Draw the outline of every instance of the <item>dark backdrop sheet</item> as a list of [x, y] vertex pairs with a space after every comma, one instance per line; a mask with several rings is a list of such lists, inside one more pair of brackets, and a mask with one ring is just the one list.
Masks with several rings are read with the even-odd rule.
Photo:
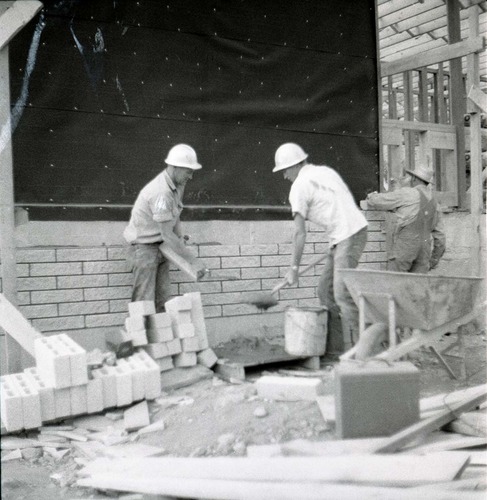
[[[161, 171], [167, 150], [179, 141], [193, 145], [203, 166], [187, 187], [184, 203], [195, 207], [185, 212], [185, 218], [261, 218], [283, 216], [290, 184], [279, 174], [271, 174], [275, 149], [285, 141], [299, 142], [310, 155], [311, 162], [336, 167], [359, 200], [378, 184], [378, 117], [374, 9], [373, 0], [283, 1], [226, 0], [222, 1], [174, 0], [164, 1], [47, 1], [43, 13], [16, 37], [10, 45], [12, 103], [21, 111], [13, 140], [16, 202], [27, 205], [52, 204], [52, 208], [30, 208], [32, 218], [127, 218], [127, 210], [73, 210], [70, 206], [131, 205], [142, 186]], [[37, 50], [33, 50], [36, 29], [40, 36]]]

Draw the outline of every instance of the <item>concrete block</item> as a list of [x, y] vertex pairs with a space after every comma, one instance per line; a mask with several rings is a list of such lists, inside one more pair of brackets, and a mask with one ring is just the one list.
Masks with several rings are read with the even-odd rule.
[[132, 344], [137, 347], [138, 346], [142, 346], [147, 344], [148, 342], [147, 333], [146, 335], [146, 330], [139, 330], [135, 331], [131, 331], [130, 334]]
[[156, 314], [155, 305], [153, 301], [137, 301], [135, 302], [131, 302], [128, 304], [129, 316], [148, 316]]
[[132, 401], [139, 401], [145, 398], [145, 380], [144, 369], [131, 358], [123, 358], [118, 360], [117, 364], [120, 365], [125, 366], [128, 371], [130, 371], [132, 379]]
[[161, 312], [147, 317], [147, 328], [152, 329], [158, 329], [162, 328], [171, 327], [171, 318], [169, 313], [165, 312]]
[[419, 404], [420, 374], [418, 369], [410, 362], [395, 362], [390, 365], [383, 362], [370, 362], [363, 364], [351, 362], [340, 362], [335, 369], [335, 396], [336, 430], [337, 437], [341, 439], [389, 436], [419, 421]]
[[24, 429], [34, 429], [42, 426], [41, 405], [39, 393], [35, 390], [35, 385], [32, 381], [24, 372], [10, 375], [12, 382], [16, 384], [22, 399], [23, 425]]
[[318, 396], [324, 394], [324, 382], [319, 378], [286, 377], [274, 376], [261, 376], [255, 383], [258, 396], [264, 399], [283, 401], [313, 400]]
[[174, 332], [175, 330], [176, 337], [180, 339], [185, 338], [194, 337], [195, 335], [195, 326], [191, 323], [182, 323], [184, 324], [175, 323], [173, 326]]
[[174, 335], [173, 330], [171, 325], [164, 327], [160, 327], [156, 329], [151, 328], [147, 330], [147, 336], [148, 342], [152, 343], [167, 342], [174, 339]]
[[0, 376], [0, 411], [2, 423], [8, 432], [15, 432], [23, 429], [23, 421], [22, 398], [21, 393], [8, 375]]
[[24, 372], [32, 381], [35, 385], [36, 389], [39, 394], [41, 405], [41, 418], [43, 422], [47, 422], [56, 418], [54, 388], [48, 385], [42, 380], [38, 374], [36, 367], [31, 367], [24, 370]]
[[192, 306], [191, 309], [191, 320], [195, 327], [195, 334], [199, 341], [199, 350], [203, 350], [209, 348], [206, 326], [200, 292], [190, 292], [192, 293], [187, 293], [183, 296], [190, 298]]
[[110, 368], [115, 375], [116, 384], [117, 402], [117, 407], [125, 406], [132, 403], [132, 376], [130, 368], [126, 365], [122, 364], [121, 366], [120, 364]]
[[70, 387], [67, 388], [59, 388], [61, 389], [54, 388], [55, 410], [56, 418], [63, 418], [71, 416], [71, 400]]
[[88, 380], [87, 359], [87, 351], [78, 344], [70, 337], [66, 334], [61, 334], [56, 336], [55, 337], [56, 341], [64, 345], [70, 357], [71, 385], [74, 386], [86, 384]]
[[199, 350], [199, 339], [195, 336], [191, 337], [181, 339], [181, 343], [182, 351], [185, 352], [195, 352]]
[[70, 393], [71, 415], [83, 415], [88, 413], [87, 408], [88, 408], [87, 401], [87, 384], [83, 385], [80, 385], [69, 387]]
[[159, 366], [159, 369], [161, 372], [170, 370], [174, 368], [174, 364], [173, 359], [171, 356], [166, 357], [160, 358], [155, 360]]
[[218, 359], [216, 355], [212, 349], [211, 348], [207, 348], [207, 349], [201, 351], [197, 353], [197, 358], [198, 364], [200, 364], [208, 368], [211, 368], [217, 363]]
[[146, 317], [141, 315], [137, 315], [139, 316], [130, 316], [125, 319], [125, 329], [130, 333], [134, 331], [145, 330], [146, 328]]
[[168, 350], [168, 355], [172, 356], [178, 354], [182, 352], [181, 339], [177, 338], [171, 341], [167, 342], [166, 341], [166, 345]]
[[138, 430], [149, 425], [150, 423], [149, 411], [147, 401], [142, 401], [144, 402], [139, 403], [124, 411], [124, 425], [125, 429], [129, 432]]
[[107, 366], [91, 371], [94, 378], [99, 378], [102, 380], [103, 390], [103, 404], [104, 408], [111, 408], [117, 406], [117, 399], [116, 384], [115, 375]]
[[192, 306], [192, 302], [190, 298], [185, 296], [179, 296], [171, 299], [165, 303], [165, 308], [167, 312], [171, 315], [171, 313], [185, 311], [190, 311]]
[[150, 400], [158, 397], [161, 393], [161, 382], [159, 366], [145, 351], [141, 349], [131, 357], [133, 359], [141, 366], [143, 367], [145, 375], [145, 397]]
[[170, 355], [168, 349], [167, 344], [164, 342], [160, 343], [152, 343], [142, 346], [145, 352], [147, 352], [151, 358], [156, 359], [166, 357]]
[[70, 356], [63, 346], [59, 344], [54, 337], [44, 337], [35, 339], [34, 343], [36, 364], [37, 370], [40, 377], [46, 384], [55, 388], [65, 388], [71, 386], [71, 373]]
[[183, 352], [174, 356], [173, 357], [174, 366], [178, 368], [193, 366], [197, 364], [197, 357], [196, 352]]
[[103, 389], [103, 383], [101, 378], [95, 378], [87, 381], [89, 382], [86, 384], [87, 402], [87, 413], [89, 414], [101, 412], [104, 408]]

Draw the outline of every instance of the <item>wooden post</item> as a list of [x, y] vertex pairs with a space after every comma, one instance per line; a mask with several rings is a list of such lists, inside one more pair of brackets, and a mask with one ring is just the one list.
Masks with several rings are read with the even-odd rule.
[[[412, 75], [412, 71], [407, 71], [403, 73], [404, 101], [404, 119], [408, 121], [414, 121], [414, 111]], [[414, 170], [415, 164], [415, 131], [408, 130], [404, 132], [405, 154], [405, 160], [406, 168]]]
[[[467, 109], [470, 115], [470, 191], [471, 195], [470, 202], [470, 206], [472, 221], [472, 244], [470, 260], [471, 270], [472, 275], [477, 275], [483, 267], [481, 263], [482, 258], [481, 253], [481, 221], [483, 205], [482, 189], [482, 170], [481, 147], [481, 120], [480, 109], [468, 98]], [[479, 62], [479, 57], [478, 53], [473, 53], [467, 56], [467, 88], [480, 85]], [[479, 7], [475, 5], [469, 8], [469, 37], [472, 38], [479, 35]]]
[[[450, 98], [451, 124], [456, 127], [457, 139], [457, 154], [458, 204], [461, 208], [465, 208], [466, 202], [466, 177], [465, 154], [465, 142], [464, 119], [465, 110], [464, 93], [464, 87], [462, 73], [462, 65], [461, 58], [458, 58], [450, 60]], [[447, 0], [447, 17], [448, 39], [449, 44], [461, 41], [460, 10], [460, 5], [458, 0]]]

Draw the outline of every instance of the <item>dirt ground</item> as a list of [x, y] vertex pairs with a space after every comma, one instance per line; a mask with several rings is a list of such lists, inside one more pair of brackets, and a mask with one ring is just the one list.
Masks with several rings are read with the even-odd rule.
[[[279, 402], [259, 399], [253, 384], [262, 374], [273, 373], [283, 374], [283, 370], [304, 370], [294, 362], [289, 362], [256, 367], [246, 370], [246, 380], [242, 382], [228, 382], [216, 377], [165, 393], [156, 401], [150, 403], [151, 421], [163, 419], [165, 426], [164, 430], [139, 438], [138, 442], [163, 448], [166, 455], [177, 456], [234, 456], [245, 455], [248, 446], [283, 442], [299, 438], [311, 440], [335, 440], [334, 427], [324, 421], [316, 403], [311, 401]], [[81, 454], [72, 449], [67, 455], [57, 460], [47, 455], [31, 460], [17, 460], [2, 463], [2, 500], [15, 499], [50, 500], [84, 498], [93, 498], [97, 499], [122, 496], [118, 493], [97, 491], [75, 486], [76, 472], [82, 467], [75, 460]], [[421, 371], [421, 397], [485, 383], [487, 379], [486, 366], [486, 331], [471, 328], [464, 334], [466, 378], [459, 380], [452, 379], [431, 352], [425, 349], [415, 352], [410, 359]], [[327, 393], [333, 394], [333, 366], [336, 361], [325, 358], [320, 361]], [[461, 363], [458, 359], [447, 358], [455, 373], [460, 373]], [[249, 349], [249, 340], [234, 343], [234, 349]]]

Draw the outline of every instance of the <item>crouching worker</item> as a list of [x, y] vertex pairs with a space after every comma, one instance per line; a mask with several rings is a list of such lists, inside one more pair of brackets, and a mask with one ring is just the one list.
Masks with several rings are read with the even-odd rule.
[[321, 304], [328, 309], [328, 324], [327, 353], [340, 354], [351, 347], [358, 339], [358, 309], [349, 292], [340, 274], [336, 271], [341, 268], [356, 268], [365, 246], [367, 238], [367, 221], [357, 205], [348, 187], [338, 173], [328, 166], [318, 166], [307, 163], [307, 155], [299, 145], [292, 143], [287, 143], [280, 146], [275, 153], [275, 167], [272, 172], [283, 171], [284, 178], [292, 183], [289, 196], [294, 222], [293, 246], [290, 267], [285, 277], [286, 281], [291, 285], [297, 282], [299, 269], [306, 238], [306, 220], [318, 225], [326, 230], [330, 239], [330, 249], [324, 261], [324, 268], [319, 280], [317, 292]]
[[[156, 312], [163, 312], [165, 302], [171, 298], [171, 286], [169, 272], [169, 261], [164, 258], [159, 249], [162, 242], [166, 242], [182, 257], [187, 259], [192, 257], [185, 247], [181, 227], [180, 217], [183, 207], [182, 200], [186, 184], [193, 176], [193, 172], [202, 168], [197, 161], [196, 153], [193, 148], [185, 144], [178, 144], [170, 150], [165, 161], [167, 167], [141, 190], [133, 206], [129, 223], [124, 232], [124, 237], [130, 245], [128, 260], [133, 272], [132, 301], [150, 300], [155, 302]], [[202, 268], [197, 270], [199, 278], [206, 271]]]

